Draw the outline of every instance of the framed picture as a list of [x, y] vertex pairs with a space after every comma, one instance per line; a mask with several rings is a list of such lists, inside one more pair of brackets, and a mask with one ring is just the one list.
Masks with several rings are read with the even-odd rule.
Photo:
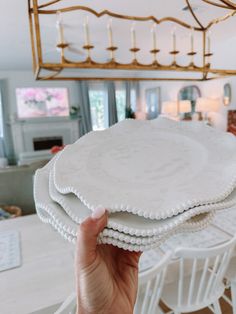
[[33, 118], [48, 117], [69, 116], [69, 107], [68, 92], [67, 88], [17, 88], [16, 91], [17, 106], [18, 118], [20, 119]]
[[233, 133], [235, 136], [236, 134], [236, 110], [229, 110], [228, 112], [228, 116], [227, 131]]
[[157, 118], [158, 116], [161, 112], [161, 91], [160, 87], [155, 87], [157, 88], [146, 89], [145, 93], [146, 103], [146, 107], [147, 119], [149, 120]]

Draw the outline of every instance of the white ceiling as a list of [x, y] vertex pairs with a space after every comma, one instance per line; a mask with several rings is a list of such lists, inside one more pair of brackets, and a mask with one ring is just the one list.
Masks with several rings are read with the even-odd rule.
[[[0, 0], [0, 70], [27, 70], [32, 68], [32, 64], [27, 7], [27, 0]], [[59, 6], [63, 8], [63, 4], [70, 5], [80, 4], [91, 7], [98, 11], [106, 9], [119, 13], [142, 16], [153, 15], [159, 18], [167, 16], [172, 16], [180, 18], [189, 23], [196, 25], [190, 13], [182, 10], [186, 5], [185, 0], [117, 0], [95, 0], [86, 0], [82, 1], [76, 0], [63, 0]], [[213, 45], [214, 49], [220, 45], [224, 46], [224, 40], [231, 41], [231, 49], [234, 45], [236, 51], [235, 32], [236, 17], [216, 28], [212, 35], [214, 41]], [[45, 41], [44, 48], [48, 53], [49, 60], [54, 50], [57, 37], [57, 31], [55, 27], [55, 17], [50, 22], [47, 18], [43, 27], [42, 36]], [[212, 7], [203, 4], [201, 0], [190, 0], [197, 8], [196, 12], [205, 25], [210, 20], [226, 13], [226, 11]], [[96, 45], [103, 47], [103, 54], [97, 56], [102, 60], [107, 58], [103, 43], [107, 40], [106, 26], [107, 20], [104, 19], [104, 25], [99, 27], [94, 26], [95, 19], [91, 16], [90, 21], [90, 26], [93, 31], [93, 36], [91, 36]], [[82, 29], [80, 33], [72, 29], [65, 30], [71, 38], [75, 38], [77, 43], [77, 48], [80, 49], [84, 41], [83, 26], [82, 28], [83, 20], [79, 20], [74, 13], [72, 18], [65, 16], [65, 24], [75, 25]], [[139, 46], [144, 49], [140, 54], [148, 53], [151, 42], [150, 33], [146, 33], [140, 29], [140, 34], [138, 38]], [[170, 49], [170, 35], [171, 31], [166, 25], [166, 30], [159, 40], [163, 46], [162, 53], [168, 60], [168, 52]], [[179, 46], [187, 51], [189, 46], [188, 34], [183, 31], [179, 37]], [[131, 25], [120, 24], [113, 19], [114, 35], [123, 27], [123, 35]], [[130, 44], [128, 35], [126, 41], [120, 42], [126, 49], [123, 51], [123, 55], [127, 54], [127, 48]], [[74, 57], [82, 59], [85, 57], [77, 55]], [[196, 40], [196, 45], [200, 45], [200, 41]], [[122, 60], [122, 48], [119, 56]], [[40, 3], [45, 3], [46, 1], [39, 0]], [[180, 29], [176, 31], [182, 32]], [[121, 40], [117, 37], [117, 41]]]

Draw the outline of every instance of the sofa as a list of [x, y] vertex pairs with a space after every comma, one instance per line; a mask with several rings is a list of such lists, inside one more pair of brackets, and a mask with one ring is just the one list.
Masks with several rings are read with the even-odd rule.
[[0, 168], [0, 205], [15, 205], [21, 208], [23, 215], [31, 214], [35, 213], [35, 207], [33, 195], [33, 177], [36, 170], [44, 166], [49, 160], [43, 160], [39, 161], [33, 163], [29, 165], [19, 166], [13, 166], [2, 168]]

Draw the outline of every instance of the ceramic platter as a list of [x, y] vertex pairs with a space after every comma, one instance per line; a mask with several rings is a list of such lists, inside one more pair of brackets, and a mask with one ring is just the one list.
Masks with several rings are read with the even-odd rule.
[[[177, 228], [177, 227], [196, 215], [216, 210], [228, 208], [236, 205], [236, 189], [224, 201], [216, 204], [211, 204], [203, 206], [198, 206], [173, 217], [160, 220], [155, 220], [146, 218], [126, 212], [112, 212], [109, 217], [108, 224], [108, 228], [127, 234], [132, 235], [145, 237], [146, 236], [159, 236], [172, 230]], [[58, 192], [54, 184], [53, 177], [53, 162], [48, 171], [48, 174], [50, 171], [49, 184], [49, 192], [51, 199], [60, 205], [75, 223], [81, 223], [85, 216], [89, 216], [91, 212], [78, 198], [75, 194], [71, 193], [65, 195]]]
[[[63, 237], [71, 242], [75, 243], [76, 239], [78, 224], [73, 221], [66, 213], [60, 205], [52, 200], [50, 196], [48, 187], [49, 181], [49, 167], [44, 168], [46, 169], [38, 170], [35, 177], [34, 194], [38, 216], [43, 222], [48, 223], [54, 227]], [[172, 235], [182, 232], [191, 232], [200, 230], [205, 227], [210, 223], [214, 216], [213, 212], [195, 216], [184, 223], [178, 228], [174, 228], [170, 231], [162, 234], [161, 236], [143, 237], [132, 236], [107, 228], [100, 234], [99, 243], [106, 244], [111, 244], [130, 251], [145, 251], [156, 247], [160, 245]], [[87, 209], [87, 212], [83, 211], [81, 214], [81, 221], [87, 217], [92, 212]]]
[[125, 120], [106, 130], [92, 132], [81, 138], [74, 145], [69, 145], [57, 156], [54, 166], [53, 181], [57, 191], [62, 194], [73, 193], [88, 209], [92, 210], [98, 206], [103, 206], [111, 212], [124, 212], [151, 219], [167, 219], [195, 207], [194, 215], [204, 205], [214, 204], [224, 201], [234, 189], [236, 184], [236, 138], [232, 135], [217, 130], [198, 122], [178, 122], [163, 118], [159, 118], [151, 121]]
[[[183, 213], [164, 220], [154, 220], [135, 215], [131, 213], [120, 212], [110, 213], [108, 221], [108, 228], [129, 235], [134, 235], [137, 237], [150, 237], [157, 236], [153, 238], [159, 237], [166, 233], [176, 229], [181, 225], [191, 218], [197, 215], [220, 209], [224, 209], [236, 205], [236, 191], [234, 190], [228, 198], [223, 202], [212, 205], [200, 206], [197, 208], [193, 208]], [[44, 174], [45, 178], [41, 178], [45, 181], [44, 185], [46, 186], [49, 184], [49, 194], [50, 199], [59, 204], [73, 221], [78, 224], [86, 217], [90, 215], [91, 211], [72, 193], [67, 194], [65, 195], [58, 192], [54, 184], [53, 177], [54, 160], [53, 159], [44, 170]], [[41, 200], [44, 199], [42, 194]], [[49, 178], [49, 182], [48, 184], [48, 176]]]

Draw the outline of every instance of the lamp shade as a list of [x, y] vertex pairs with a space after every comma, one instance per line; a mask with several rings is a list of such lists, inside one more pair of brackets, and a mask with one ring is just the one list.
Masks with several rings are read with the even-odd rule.
[[179, 106], [179, 113], [188, 113], [192, 111], [191, 105], [191, 101], [187, 100], [181, 100], [181, 102], [180, 100], [178, 104]]
[[162, 103], [162, 113], [164, 114], [176, 116], [180, 113], [186, 113], [191, 112], [191, 102], [188, 100], [182, 100], [180, 101], [166, 101]]
[[177, 114], [177, 101], [166, 101], [162, 103], [162, 114], [171, 115], [176, 116]]
[[196, 106], [195, 111], [198, 112], [214, 112], [219, 110], [219, 106], [220, 104], [219, 99], [204, 98], [200, 97], [201, 98], [198, 98], [196, 102]]

